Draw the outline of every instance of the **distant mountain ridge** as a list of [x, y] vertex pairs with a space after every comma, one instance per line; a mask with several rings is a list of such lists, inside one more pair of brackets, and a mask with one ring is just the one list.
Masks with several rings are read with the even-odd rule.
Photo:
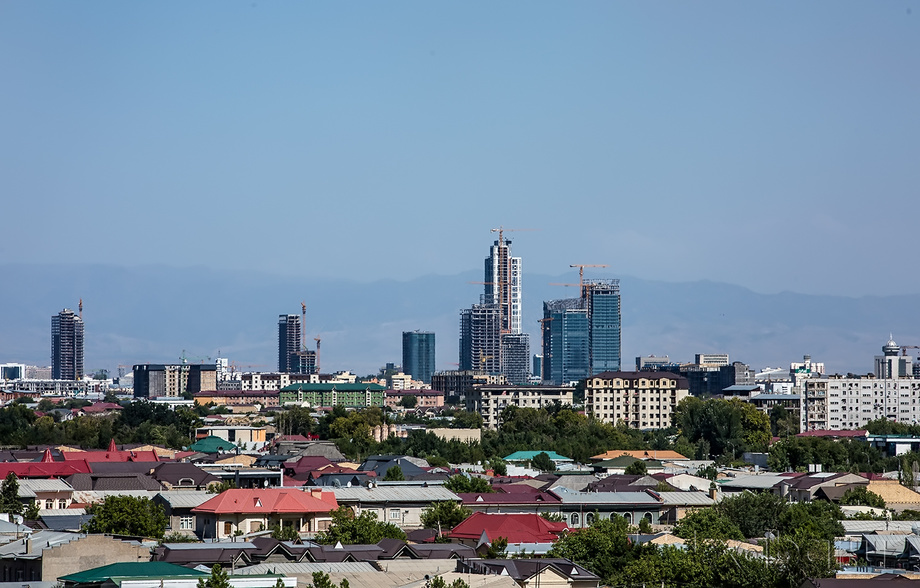
[[[453, 369], [457, 360], [460, 309], [478, 302], [482, 287], [468, 282], [482, 279], [480, 271], [422, 277], [407, 281], [384, 280], [364, 283], [345, 279], [326, 280], [245, 272], [223, 272], [200, 267], [77, 265], [0, 264], [6, 282], [0, 294], [0, 362], [50, 364], [50, 318], [64, 307], [75, 309], [81, 296], [84, 302], [87, 371], [102, 368], [114, 371], [118, 364], [177, 361], [182, 352], [193, 359], [222, 356], [263, 371], [277, 369], [277, 315], [300, 312], [300, 300], [307, 303], [306, 331], [309, 348], [315, 347], [314, 336], [322, 337], [321, 367], [326, 371], [348, 369], [361, 375], [376, 372], [385, 362], [401, 362], [401, 331], [418, 329], [436, 332], [438, 369]], [[707, 281], [671, 283], [621, 276], [624, 369], [632, 369], [636, 355], [668, 355], [676, 361], [691, 361], [695, 352], [725, 352], [759, 370], [765, 366], [784, 367], [808, 353], [832, 372], [868, 373], [890, 331], [899, 345], [918, 345], [920, 320], [910, 309], [920, 306], [920, 295], [873, 297], [820, 296], [789, 293], [762, 295], [741, 287]], [[577, 289], [548, 285], [572, 278], [524, 273], [524, 319], [534, 353], [540, 353], [539, 324], [543, 300], [573, 297]]]

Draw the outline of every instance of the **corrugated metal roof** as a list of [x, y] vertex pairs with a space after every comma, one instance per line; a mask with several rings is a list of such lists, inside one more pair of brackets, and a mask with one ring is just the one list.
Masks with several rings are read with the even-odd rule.
[[902, 533], [911, 533], [914, 527], [920, 527], [920, 521], [871, 521], [849, 520], [840, 520], [847, 534], [859, 534], [886, 531]]
[[68, 492], [74, 489], [67, 483], [60, 479], [18, 479], [19, 487], [19, 496], [22, 498], [35, 498], [37, 492]]
[[306, 575], [315, 572], [352, 574], [357, 573], [380, 573], [374, 566], [366, 562], [314, 562], [298, 563], [285, 562], [281, 563], [263, 563], [235, 570], [235, 574], [247, 575], [276, 573], [287, 575]]
[[157, 493], [160, 497], [174, 508], [195, 508], [216, 495], [205, 491], [189, 490], [181, 490], [179, 491], [165, 491]]
[[564, 491], [560, 488], [557, 494], [563, 504], [659, 504], [658, 500], [652, 496], [644, 492], [584, 492]]
[[682, 491], [680, 492], [661, 492], [660, 494], [662, 503], [666, 505], [681, 505], [704, 506], [711, 506], [716, 502], [710, 498], [707, 493], [695, 491]]
[[335, 493], [337, 502], [370, 502], [391, 501], [412, 502], [461, 501], [457, 495], [440, 485], [426, 487], [391, 486], [371, 488], [357, 487], [345, 488], [329, 488]]
[[32, 552], [26, 556], [28, 547], [26, 539], [22, 539], [0, 546], [0, 556], [15, 555], [22, 557], [28, 557], [33, 556], [36, 558], [40, 557], [42, 550], [72, 541], [86, 536], [78, 533], [53, 531], [40, 531], [34, 533], [30, 536], [31, 540]]

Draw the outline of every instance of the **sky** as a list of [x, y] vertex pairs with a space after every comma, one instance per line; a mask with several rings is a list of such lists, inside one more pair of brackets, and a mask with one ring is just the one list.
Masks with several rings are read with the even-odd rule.
[[920, 173], [920, 0], [795, 2], [289, 2], [285, 1], [87, 2], [1, 0], [0, 10], [0, 188], [4, 196], [0, 262], [199, 266], [279, 275], [402, 280], [480, 268], [496, 227], [533, 230], [507, 233], [528, 271], [558, 276], [575, 263], [610, 265], [605, 275], [670, 281], [711, 280], [737, 284], [762, 293], [876, 295], [920, 293], [920, 274], [910, 264]]

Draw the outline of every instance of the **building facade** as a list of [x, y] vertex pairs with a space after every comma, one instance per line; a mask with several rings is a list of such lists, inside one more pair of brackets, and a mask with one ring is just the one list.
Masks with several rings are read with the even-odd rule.
[[476, 370], [491, 374], [497, 374], [502, 373], [501, 355], [501, 334], [499, 326], [499, 306], [492, 304], [475, 304], [471, 308], [461, 310], [460, 320], [459, 365], [459, 370]]
[[659, 429], [671, 427], [675, 407], [690, 394], [687, 379], [669, 372], [603, 372], [586, 380], [585, 399], [586, 412], [593, 417], [606, 423], [615, 423], [622, 422], [631, 428], [642, 429]]
[[876, 378], [873, 374], [862, 377], [852, 377], [832, 376], [805, 380], [803, 429], [808, 430], [849, 430], [863, 428], [869, 421], [881, 419], [912, 424], [920, 423], [920, 381], [909, 378]]
[[278, 371], [284, 373], [300, 373], [298, 355], [302, 347], [302, 328], [300, 315], [294, 314], [279, 315], [278, 324]]
[[473, 387], [466, 395], [465, 400], [466, 411], [478, 412], [483, 416], [483, 428], [496, 429], [500, 424], [501, 412], [506, 408], [513, 406], [521, 408], [543, 408], [558, 403], [562, 405], [569, 405], [573, 404], [574, 389], [569, 387], [542, 385], [486, 385]]
[[215, 364], [184, 364], [139, 364], [133, 366], [134, 382], [134, 398], [141, 398], [178, 397], [197, 393], [203, 390], [217, 390], [217, 369]]
[[59, 380], [79, 380], [83, 378], [84, 372], [84, 326], [82, 318], [69, 309], [64, 308], [60, 313], [52, 317], [52, 379]]
[[432, 375], [435, 370], [435, 333], [431, 332], [411, 331], [402, 333], [402, 363], [403, 371], [417, 380], [430, 384]]
[[313, 407], [330, 407], [339, 405], [354, 408], [375, 406], [380, 407], [385, 407], [385, 387], [377, 384], [353, 383], [355, 384], [327, 383], [307, 384], [294, 384], [281, 389], [279, 396], [280, 405], [296, 404]]
[[484, 302], [500, 306], [502, 310], [502, 323], [501, 328], [504, 333], [517, 334], [522, 333], [522, 258], [511, 256], [511, 241], [507, 239], [495, 240], [490, 250], [490, 254], [485, 260], [484, 284], [485, 288]]

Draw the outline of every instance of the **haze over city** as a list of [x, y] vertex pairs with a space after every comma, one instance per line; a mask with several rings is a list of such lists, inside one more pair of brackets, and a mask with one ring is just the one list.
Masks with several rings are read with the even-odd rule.
[[[47, 318], [89, 290], [59, 281], [55, 266], [68, 265], [91, 283], [122, 267], [136, 281], [146, 268], [201, 268], [273, 288], [299, 281], [339, 291], [384, 280], [403, 282], [478, 272], [494, 226], [537, 230], [509, 234], [524, 261], [525, 303], [539, 309], [542, 285], [556, 277], [571, 282], [571, 263], [608, 263], [593, 276], [671, 282], [711, 281], [737, 285], [761, 294], [794, 293], [848, 297], [914, 295], [920, 290], [916, 273], [905, 270], [917, 177], [919, 25], [915, 2], [875, 3], [819, 2], [802, 5], [554, 3], [337, 5], [222, 2], [165, 5], [112, 3], [7, 2], [0, 6], [0, 69], [4, 76], [0, 177], [6, 198], [0, 260], [8, 277], [28, 269], [47, 304], [23, 321], [9, 314], [33, 312], [27, 303], [5, 305], [4, 353], [27, 349], [17, 361], [47, 358]], [[232, 307], [247, 324], [265, 324], [262, 333], [241, 328], [198, 345], [194, 327], [159, 350], [141, 332], [106, 328], [109, 349], [87, 352], [100, 366], [157, 359], [197, 344], [201, 355], [260, 337], [252, 363], [271, 357], [273, 315], [293, 311], [311, 293], [291, 288], [264, 305]], [[459, 308], [476, 301], [476, 287], [468, 287], [425, 324], [401, 312], [393, 329], [432, 328], [439, 333], [439, 362], [451, 362]], [[850, 357], [869, 357], [899, 325], [881, 319], [857, 332], [840, 323], [832, 334]], [[662, 334], [629, 330], [637, 302], [624, 290], [624, 355], [693, 352], [660, 343]], [[365, 353], [343, 335], [337, 365], [377, 365], [396, 358], [397, 341], [388, 335], [391, 348]], [[811, 344], [740, 359], [758, 365], [820, 351]], [[170, 314], [218, 312], [224, 293], [189, 308], [164, 308], [157, 321], [170, 321]], [[143, 284], [135, 302], [175, 299], [162, 278]], [[704, 332], [696, 350], [736, 352], [727, 338]], [[331, 331], [333, 310], [317, 304], [307, 322]], [[121, 304], [97, 294], [91, 305], [97, 314]], [[528, 312], [524, 321], [534, 337], [538, 313]]]

